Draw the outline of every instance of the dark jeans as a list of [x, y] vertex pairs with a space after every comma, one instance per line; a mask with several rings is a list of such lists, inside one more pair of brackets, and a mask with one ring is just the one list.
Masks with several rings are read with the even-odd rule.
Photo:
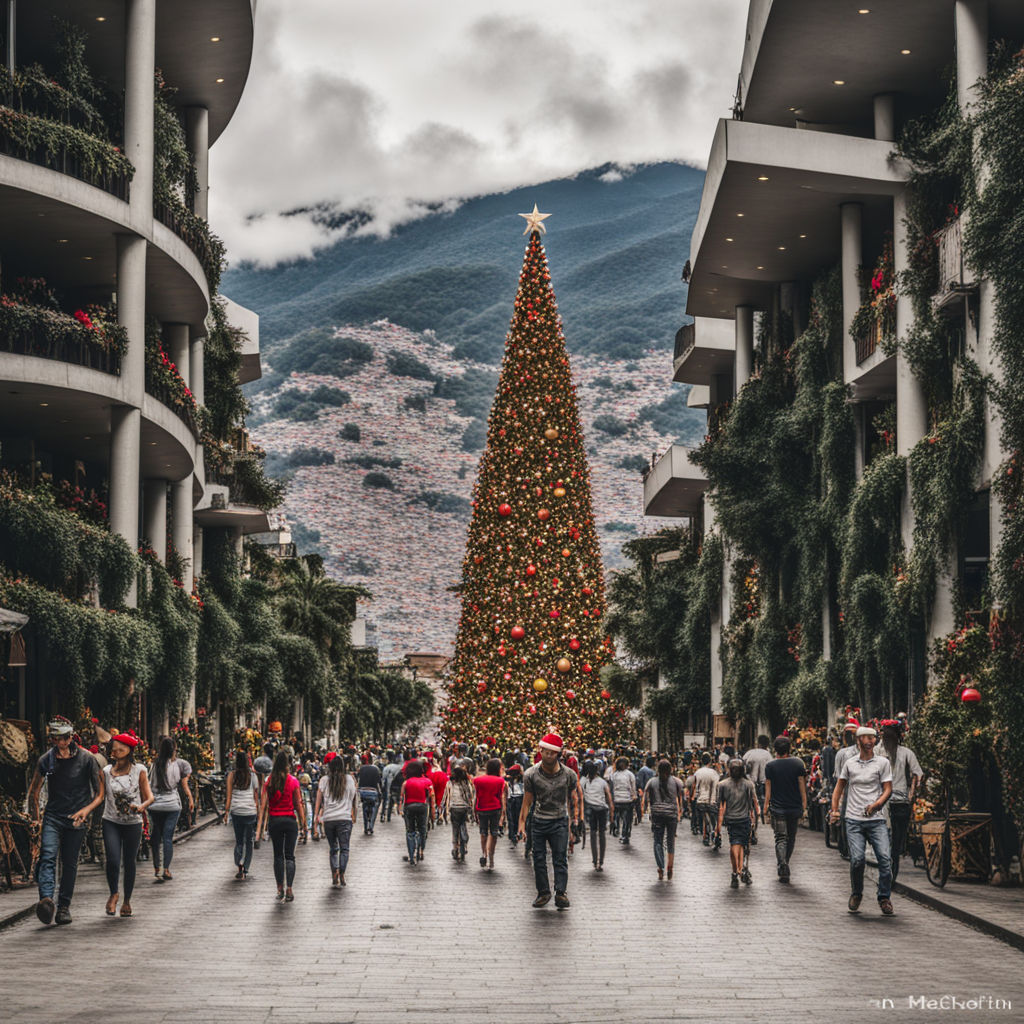
[[895, 803], [890, 801], [889, 805], [890, 823], [890, 840], [892, 880], [896, 881], [899, 872], [900, 860], [904, 852], [912, 809], [910, 803]]
[[410, 862], [415, 862], [417, 851], [425, 849], [429, 808], [427, 803], [406, 803], [404, 807], [404, 814], [408, 855]]
[[142, 824], [120, 824], [107, 820], [103, 820], [103, 833], [106, 852], [106, 874], [110, 895], [118, 894], [122, 860], [124, 865], [124, 884], [121, 892], [124, 902], [129, 901], [134, 888], [136, 873], [136, 860], [142, 840]]
[[471, 811], [467, 808], [451, 808], [449, 813], [452, 835], [453, 849], [463, 850], [468, 843], [468, 821]]
[[770, 818], [774, 836], [777, 865], [788, 864], [794, 848], [798, 828], [802, 815], [797, 812], [779, 814], [771, 811]]
[[173, 855], [173, 839], [175, 827], [181, 812], [180, 809], [163, 811], [148, 809], [151, 827], [150, 842], [154, 872], [159, 869], [161, 862], [161, 850], [163, 854], [162, 864], [165, 871], [169, 869]]
[[507, 823], [509, 836], [513, 843], [517, 842], [520, 815], [522, 804], [522, 796], [507, 797]]
[[44, 813], [41, 832], [41, 849], [37, 872], [39, 899], [53, 899], [56, 886], [56, 873], [58, 856], [61, 864], [61, 873], [58, 906], [69, 907], [72, 899], [77, 873], [78, 862], [85, 828], [73, 828], [69, 818]]
[[323, 822], [324, 833], [328, 841], [330, 850], [330, 865], [333, 871], [337, 869], [343, 876], [346, 870], [349, 857], [350, 841], [353, 823], [350, 817], [339, 820], [330, 820]]
[[376, 817], [378, 803], [380, 798], [376, 790], [360, 790], [359, 793], [361, 801], [363, 814], [364, 830], [369, 831], [373, 830]]
[[631, 830], [633, 822], [633, 805], [631, 802], [627, 803], [620, 803], [616, 802], [614, 805], [615, 809], [615, 830], [622, 840], [629, 841], [631, 834]]
[[532, 851], [536, 886], [538, 893], [547, 893], [551, 891], [547, 867], [546, 847], [550, 846], [554, 872], [555, 892], [566, 892], [568, 882], [568, 849], [569, 827], [568, 816], [557, 819], [543, 819], [534, 815], [532, 822]]
[[606, 846], [606, 831], [609, 812], [606, 806], [601, 808], [593, 807], [585, 807], [586, 820], [590, 830], [593, 863], [596, 865], [603, 864]]
[[862, 820], [847, 818], [845, 822], [850, 858], [851, 890], [852, 895], [863, 895], [863, 885], [866, 851], [866, 845], [870, 843], [875, 856], [878, 871], [877, 890], [877, 899], [881, 901], [890, 897], [892, 877], [888, 830], [882, 818]]
[[232, 814], [231, 819], [235, 835], [234, 859], [236, 864], [248, 872], [252, 857], [257, 815], [238, 815]]
[[678, 820], [676, 814], [658, 814], [652, 813], [651, 824], [656, 864], [659, 869], [665, 869], [665, 852], [674, 856]]
[[295, 851], [298, 835], [298, 823], [293, 815], [275, 815], [269, 817], [268, 831], [273, 847], [275, 879], [279, 888], [292, 886], [295, 874]]
[[389, 789], [384, 796], [384, 800], [381, 811], [381, 821], [385, 820], [386, 813], [386, 820], [390, 822], [392, 814], [392, 810], [396, 807], [399, 799], [399, 791]]

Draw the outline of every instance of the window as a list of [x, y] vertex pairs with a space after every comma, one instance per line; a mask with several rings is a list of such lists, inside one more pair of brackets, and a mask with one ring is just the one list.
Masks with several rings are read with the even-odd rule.
[[990, 492], [986, 490], [977, 494], [967, 509], [963, 537], [960, 547], [960, 578], [965, 610], [979, 614], [984, 608], [987, 598], [988, 566], [990, 555]]

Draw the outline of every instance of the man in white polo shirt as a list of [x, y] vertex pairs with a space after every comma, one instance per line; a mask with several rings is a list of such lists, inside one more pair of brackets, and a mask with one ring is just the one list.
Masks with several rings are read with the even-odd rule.
[[844, 817], [850, 856], [851, 894], [848, 904], [849, 913], [857, 913], [862, 899], [866, 846], [870, 842], [878, 868], [877, 897], [882, 914], [892, 916], [894, 912], [890, 897], [892, 878], [888, 829], [882, 810], [892, 793], [892, 772], [889, 760], [874, 753], [878, 735], [872, 727], [861, 726], [856, 731], [856, 742], [859, 756], [847, 758], [838, 770], [838, 780], [832, 795], [830, 819], [834, 822], [839, 820], [839, 805], [845, 791], [847, 800]]

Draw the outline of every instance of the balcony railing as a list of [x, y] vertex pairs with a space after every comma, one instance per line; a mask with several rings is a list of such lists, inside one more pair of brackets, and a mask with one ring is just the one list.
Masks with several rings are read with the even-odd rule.
[[682, 357], [695, 346], [695, 324], [691, 323], [680, 328], [675, 335], [674, 362], [678, 361]]
[[175, 393], [173, 389], [156, 380], [149, 378], [146, 382], [145, 389], [147, 394], [159, 401], [177, 415], [189, 428], [194, 437], [198, 440], [199, 432], [195, 411], [187, 405], [183, 404]]
[[211, 293], [217, 289], [221, 273], [224, 253], [224, 247], [218, 238], [210, 233], [205, 220], [190, 211], [183, 205], [156, 201], [154, 205], [154, 217], [183, 240], [196, 256], [202, 265]]
[[969, 272], [965, 265], [963, 252], [961, 218], [957, 217], [936, 233], [936, 239], [938, 251], [939, 278], [937, 296], [941, 300], [953, 294], [962, 294], [973, 291], [976, 287], [973, 281], [969, 281]]
[[865, 362], [882, 344], [884, 337], [883, 325], [878, 321], [874, 321], [867, 333], [856, 340], [856, 361], [858, 366]]

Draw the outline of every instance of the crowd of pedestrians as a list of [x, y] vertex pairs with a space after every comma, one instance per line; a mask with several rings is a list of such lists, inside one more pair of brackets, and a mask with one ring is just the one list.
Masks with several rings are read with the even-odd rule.
[[[609, 834], [625, 847], [632, 842], [634, 827], [649, 819], [654, 868], [659, 880], [673, 880], [679, 824], [688, 817], [692, 835], [715, 856], [727, 836], [730, 888], [752, 885], [750, 848], [758, 844], [758, 824], [771, 828], [778, 882], [789, 884], [800, 822], [815, 824], [814, 805], [829, 807], [827, 827], [849, 861], [851, 889], [847, 910], [858, 913], [863, 896], [866, 847], [871, 846], [878, 868], [877, 899], [883, 915], [892, 915], [891, 891], [922, 771], [913, 752], [902, 743], [902, 722], [881, 722], [882, 744], [875, 728], [851, 721], [843, 731], [843, 746], [818, 744], [809, 760], [793, 755], [791, 738], [760, 736], [751, 748], [741, 752], [726, 744], [658, 755], [634, 750], [568, 749], [555, 731], [542, 736], [535, 750], [514, 749], [503, 752], [460, 744], [442, 747], [303, 749], [301, 742], [267, 743], [257, 758], [236, 750], [227, 779], [223, 823], [233, 827], [235, 880], [248, 881], [254, 850], [263, 840], [272, 846], [276, 900], [287, 904], [295, 900], [296, 846], [324, 840], [332, 888], [345, 887], [353, 828], [361, 818], [364, 837], [400, 818], [406, 835], [404, 863], [414, 871], [424, 860], [430, 832], [450, 827], [451, 855], [456, 864], [465, 864], [473, 826], [480, 832], [479, 868], [493, 872], [500, 838], [532, 860], [536, 892], [533, 907], [569, 908], [569, 857], [589, 839], [592, 870], [604, 872]], [[76, 745], [70, 721], [57, 719], [50, 723], [51, 748], [39, 761], [29, 793], [30, 810], [41, 823], [38, 916], [43, 923], [68, 924], [83, 833], [93, 813], [101, 813], [108, 889], [107, 915], [130, 917], [144, 813], [149, 817], [154, 882], [170, 882], [174, 827], [186, 803], [192, 808], [189, 763], [177, 757], [173, 738], [162, 739], [152, 765], [135, 762], [136, 737], [130, 731], [109, 737], [107, 758]], [[48, 785], [45, 812], [39, 812], [43, 781]]]

